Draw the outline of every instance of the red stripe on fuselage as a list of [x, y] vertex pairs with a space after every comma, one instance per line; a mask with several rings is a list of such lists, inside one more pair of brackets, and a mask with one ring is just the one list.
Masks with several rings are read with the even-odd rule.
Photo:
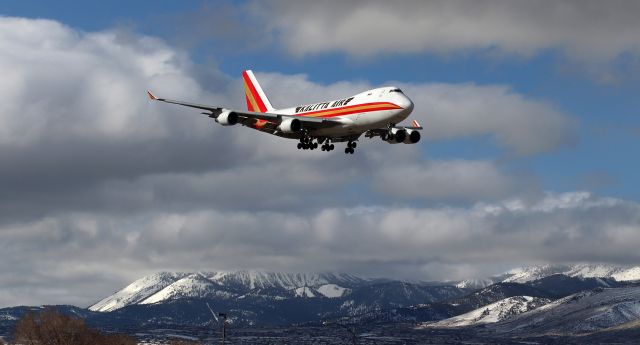
[[[367, 112], [383, 110], [387, 110], [402, 109], [401, 107], [395, 104], [388, 102], [374, 102], [370, 103], [366, 103], [328, 109], [324, 109], [322, 110], [296, 114], [297, 116], [301, 116], [305, 117], [309, 116], [314, 117], [331, 117], [348, 115], [356, 113], [363, 113]], [[361, 109], [363, 107], [372, 106], [376, 105], [376, 107]], [[323, 115], [324, 112], [327, 115]]]

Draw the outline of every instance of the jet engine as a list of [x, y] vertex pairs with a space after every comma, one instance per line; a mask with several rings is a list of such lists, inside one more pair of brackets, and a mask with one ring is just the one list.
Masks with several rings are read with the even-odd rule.
[[391, 144], [396, 144], [404, 142], [407, 137], [407, 132], [405, 129], [401, 128], [391, 128], [389, 132], [384, 140]]
[[421, 137], [421, 136], [420, 132], [416, 130], [406, 129], [407, 134], [406, 137], [403, 142], [406, 144], [414, 144], [420, 141]]
[[284, 120], [283, 120], [278, 127], [278, 131], [279, 130], [284, 133], [296, 133], [301, 131], [302, 129], [302, 124], [300, 120], [293, 118], [288, 118]]
[[215, 121], [224, 126], [231, 126], [237, 124], [238, 120], [238, 115], [232, 111], [226, 110], [224, 111], [223, 111], [216, 117]]

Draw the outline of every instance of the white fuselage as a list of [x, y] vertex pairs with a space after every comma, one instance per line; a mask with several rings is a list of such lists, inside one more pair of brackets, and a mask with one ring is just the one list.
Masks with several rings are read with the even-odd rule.
[[305, 117], [328, 118], [339, 121], [343, 125], [313, 130], [310, 134], [314, 136], [350, 136], [359, 135], [367, 130], [379, 128], [392, 124], [396, 124], [407, 118], [413, 109], [413, 102], [396, 87], [383, 87], [363, 92], [348, 98], [270, 111], [270, 113]]

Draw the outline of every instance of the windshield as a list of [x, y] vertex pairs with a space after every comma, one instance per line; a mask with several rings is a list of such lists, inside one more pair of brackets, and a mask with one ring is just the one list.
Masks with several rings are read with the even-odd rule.
[[393, 89], [389, 90], [390, 93], [395, 92], [397, 92], [402, 93], [402, 91], [398, 88]]

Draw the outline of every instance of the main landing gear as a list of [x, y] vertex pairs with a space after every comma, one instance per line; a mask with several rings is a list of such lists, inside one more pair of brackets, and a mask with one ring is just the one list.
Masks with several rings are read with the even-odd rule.
[[316, 142], [314, 143], [312, 138], [307, 136], [301, 138], [299, 144], [298, 142], [297, 147], [298, 149], [309, 150], [313, 150], [318, 148], [318, 143]]
[[335, 146], [328, 140], [321, 146], [322, 151], [330, 151], [334, 150]]
[[345, 149], [345, 154], [352, 154], [354, 153], [354, 149], [357, 147], [357, 143], [352, 141], [350, 141], [347, 143], [347, 147]]
[[[308, 150], [312, 150], [317, 149], [319, 144], [322, 151], [333, 151], [335, 148], [334, 144], [327, 138], [313, 138], [309, 136], [305, 136], [300, 138], [300, 142], [296, 145], [298, 149]], [[357, 143], [353, 141], [349, 141], [345, 150], [345, 154], [353, 154], [356, 147], [357, 147]]]

